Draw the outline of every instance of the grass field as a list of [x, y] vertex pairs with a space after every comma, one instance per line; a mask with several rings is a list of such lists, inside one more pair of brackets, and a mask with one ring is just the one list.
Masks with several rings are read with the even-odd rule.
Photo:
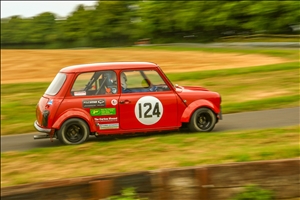
[[266, 160], [289, 158], [299, 157], [299, 126], [293, 127], [245, 131], [232, 131], [212, 133], [175, 133], [134, 137], [123, 137], [101, 140], [93, 142], [88, 142], [82, 145], [53, 147], [54, 148], [43, 148], [22, 152], [9, 152], [1, 154], [1, 187], [13, 185], [65, 178], [101, 174], [168, 168], [212, 164]]
[[[299, 51], [291, 50], [259, 49], [223, 49], [175, 47], [134, 47], [123, 49], [116, 48], [106, 49], [74, 50], [1, 50], [1, 135], [35, 131], [32, 124], [35, 119], [35, 107], [38, 101], [59, 69], [66, 66], [75, 64], [108, 61], [148, 61], [155, 62], [160, 65], [174, 84], [203, 86], [218, 92], [222, 95], [222, 105], [224, 113], [228, 113], [299, 106]], [[100, 139], [95, 142], [88, 142], [82, 145], [35, 149], [23, 152], [7, 152], [1, 154], [1, 187], [58, 179], [99, 174], [178, 167], [237, 162], [291, 158], [299, 157], [299, 126], [259, 130], [200, 133], [175, 133], [148, 135], [137, 137], [119, 137]]]

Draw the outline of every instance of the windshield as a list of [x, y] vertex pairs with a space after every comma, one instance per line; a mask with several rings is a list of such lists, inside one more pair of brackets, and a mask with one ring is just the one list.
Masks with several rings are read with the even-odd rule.
[[58, 73], [54, 79], [49, 86], [45, 93], [45, 94], [54, 96], [55, 95], [59, 92], [62, 86], [66, 79], [66, 74], [62, 73]]
[[162, 72], [165, 76], [166, 78], [169, 82], [169, 84], [170, 82], [174, 89], [176, 84], [174, 85], [168, 77], [164, 72]]

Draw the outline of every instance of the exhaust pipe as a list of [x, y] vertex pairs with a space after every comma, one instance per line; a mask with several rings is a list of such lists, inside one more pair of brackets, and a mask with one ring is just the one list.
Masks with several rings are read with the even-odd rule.
[[34, 137], [32, 138], [37, 139], [42, 139], [49, 138], [49, 135], [34, 135]]

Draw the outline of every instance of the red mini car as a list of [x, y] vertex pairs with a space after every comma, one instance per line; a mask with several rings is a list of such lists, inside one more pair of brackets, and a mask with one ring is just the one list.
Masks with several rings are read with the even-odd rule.
[[34, 123], [35, 128], [40, 132], [48, 133], [45, 135], [38, 135], [34, 136], [35, 139], [46, 138], [56, 138], [65, 144], [79, 144], [85, 142], [90, 135], [97, 136], [115, 134], [140, 133], [168, 130], [175, 130], [185, 125], [193, 132], [210, 131], [213, 129], [218, 120], [222, 118], [221, 113], [221, 98], [219, 94], [200, 87], [186, 87], [173, 85], [157, 64], [145, 62], [113, 62], [109, 63], [102, 63], [88, 64], [72, 66], [61, 69], [37, 104], [36, 111], [36, 116], [37, 120]]

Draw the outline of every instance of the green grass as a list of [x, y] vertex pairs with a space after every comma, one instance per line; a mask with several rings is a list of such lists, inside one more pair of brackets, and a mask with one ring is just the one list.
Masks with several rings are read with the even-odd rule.
[[[21, 152], [7, 152], [1, 154], [1, 187], [64, 178], [102, 174], [157, 169], [175, 167], [193, 166], [211, 164], [220, 164], [224, 163], [293, 158], [299, 157], [299, 126], [292, 127], [239, 131], [233, 131], [202, 133], [169, 133], [139, 136], [140, 137], [120, 137], [90, 142], [80, 145], [62, 146], [46, 148], [39, 148]], [[54, 173], [47, 173], [50, 171]]]
[[35, 120], [35, 109], [38, 102], [40, 98], [47, 88], [50, 83], [24, 83], [20, 84], [2, 84], [1, 87], [1, 135], [9, 134], [22, 133], [35, 131], [33, 127], [33, 123]]
[[276, 108], [280, 108], [293, 107], [300, 106], [299, 103], [299, 94], [295, 94], [297, 95], [283, 96], [263, 99], [261, 100], [254, 100], [232, 104], [233, 103], [226, 103], [222, 105], [223, 111], [225, 113], [235, 113], [249, 111], [255, 111], [272, 109]]
[[224, 113], [231, 113], [256, 110], [262, 110], [288, 107], [299, 106], [299, 67], [298, 63], [288, 63], [286, 64], [273, 65], [257, 67], [250, 67], [242, 69], [217, 70], [189, 73], [191, 72], [176, 74], [167, 74], [174, 84], [175, 83], [179, 85], [197, 86], [202, 86], [210, 90], [219, 92], [222, 97], [222, 106]]
[[277, 64], [252, 67], [238, 68], [231, 69], [213, 70], [195, 72], [175, 73], [171, 73], [167, 74], [168, 78], [173, 81], [193, 80], [197, 80], [209, 78], [214, 77], [224, 77], [238, 75], [244, 75], [256, 73], [271, 72], [278, 71], [282, 72], [288, 70], [296, 70], [295, 72], [295, 76], [300, 74], [299, 73], [299, 62], [288, 62], [290, 63]]

